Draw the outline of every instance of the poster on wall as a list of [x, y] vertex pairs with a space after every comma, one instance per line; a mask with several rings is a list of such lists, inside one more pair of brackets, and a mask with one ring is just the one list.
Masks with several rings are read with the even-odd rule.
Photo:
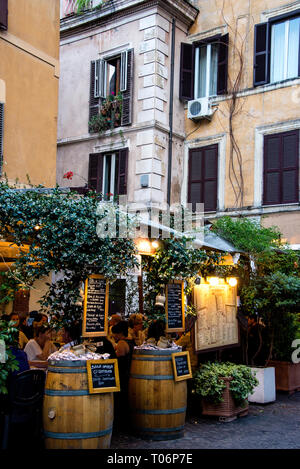
[[166, 286], [166, 317], [167, 321], [166, 332], [176, 332], [185, 331], [184, 303], [184, 281], [175, 280]]
[[194, 289], [194, 302], [197, 312], [197, 320], [195, 326], [195, 352], [202, 352], [218, 350], [223, 348], [239, 346], [239, 328], [237, 316], [237, 308], [236, 304], [237, 288], [225, 284], [215, 287], [206, 284], [199, 286]]
[[106, 336], [108, 332], [108, 311], [109, 289], [109, 282], [101, 275], [91, 275], [85, 280], [84, 299], [84, 311], [83, 318], [82, 337], [89, 337]]

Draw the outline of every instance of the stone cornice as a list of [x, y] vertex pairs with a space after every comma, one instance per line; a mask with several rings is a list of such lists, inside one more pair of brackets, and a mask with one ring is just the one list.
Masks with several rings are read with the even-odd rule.
[[109, 2], [99, 10], [93, 10], [80, 15], [75, 15], [62, 19], [60, 23], [60, 28], [61, 38], [69, 36], [71, 34], [91, 29], [93, 27], [112, 22], [119, 18], [129, 16], [140, 11], [155, 7], [166, 11], [171, 15], [186, 24], [188, 29], [195, 20], [198, 14], [199, 10], [186, 0], [117, 0], [112, 2]]

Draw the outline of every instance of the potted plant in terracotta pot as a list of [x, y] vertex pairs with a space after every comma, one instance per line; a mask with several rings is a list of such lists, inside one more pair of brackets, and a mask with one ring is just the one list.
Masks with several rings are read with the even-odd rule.
[[248, 395], [251, 393], [258, 382], [250, 368], [244, 365], [230, 363], [230, 362], [223, 363], [219, 362], [209, 362], [204, 364], [194, 373], [193, 380], [193, 393], [201, 396], [202, 410], [202, 415], [208, 415], [229, 418], [237, 416], [247, 415], [248, 411]]

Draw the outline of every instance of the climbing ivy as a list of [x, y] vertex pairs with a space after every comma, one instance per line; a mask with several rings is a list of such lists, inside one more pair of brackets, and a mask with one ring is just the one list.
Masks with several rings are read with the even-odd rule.
[[[40, 187], [33, 188], [29, 191], [21, 191], [4, 183], [0, 183], [0, 236], [4, 239], [9, 240], [21, 247], [29, 243], [29, 250], [23, 252], [14, 264], [14, 268], [3, 274], [4, 280], [0, 297], [4, 301], [10, 299], [12, 291], [20, 287], [29, 289], [37, 279], [45, 277], [51, 273], [60, 274], [60, 279], [52, 284], [48, 284], [48, 291], [41, 300], [41, 307], [57, 320], [72, 321], [81, 314], [81, 307], [77, 304], [80, 299], [80, 288], [84, 280], [92, 273], [99, 273], [112, 280], [124, 274], [136, 265], [135, 248], [133, 240], [125, 238], [112, 238], [108, 236], [98, 237], [97, 232], [97, 225], [106, 224], [106, 210], [98, 211], [99, 197], [95, 192], [89, 192], [86, 197], [79, 196], [73, 192], [64, 193], [58, 187], [49, 193], [39, 192]], [[119, 220], [124, 218], [120, 213], [117, 205], [114, 205], [114, 211]]]

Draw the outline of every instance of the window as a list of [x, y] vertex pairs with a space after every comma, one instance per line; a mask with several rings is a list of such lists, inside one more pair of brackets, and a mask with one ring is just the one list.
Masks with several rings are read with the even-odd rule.
[[195, 47], [195, 59], [194, 94], [194, 99], [216, 95], [217, 93], [217, 77], [218, 55], [218, 44], [207, 44], [199, 47]]
[[127, 171], [128, 149], [123, 149], [115, 152], [96, 154], [91, 154], [89, 161], [89, 180], [88, 187], [103, 195], [104, 199], [108, 200], [117, 195], [125, 195], [127, 192]]
[[193, 204], [193, 210], [195, 210], [195, 203], [204, 203], [204, 212], [217, 211], [217, 192], [218, 176], [217, 178], [218, 170], [218, 144], [190, 150], [189, 155], [189, 169], [188, 192], [188, 202]]
[[293, 78], [300, 76], [300, 62], [299, 58], [300, 44], [300, 12], [298, 9], [293, 16], [288, 17], [284, 16], [270, 19], [268, 23], [262, 23], [255, 26], [255, 43], [254, 66], [254, 86], [271, 83]]
[[8, 0], [0, 0], [0, 29], [7, 30], [8, 24]]
[[264, 137], [264, 172], [263, 205], [269, 205], [295, 203], [299, 202], [299, 130], [272, 135], [268, 135]]
[[228, 56], [228, 34], [222, 36], [218, 36], [195, 44], [181, 44], [180, 90], [180, 99], [187, 100], [195, 99], [228, 93], [227, 92]]
[[130, 125], [132, 120], [132, 95], [133, 73], [133, 49], [130, 49], [123, 52], [116, 56], [106, 59], [99, 59], [91, 62], [90, 93], [90, 104], [89, 121], [96, 115], [99, 113], [103, 101], [107, 96], [122, 93], [122, 112], [121, 125]]

